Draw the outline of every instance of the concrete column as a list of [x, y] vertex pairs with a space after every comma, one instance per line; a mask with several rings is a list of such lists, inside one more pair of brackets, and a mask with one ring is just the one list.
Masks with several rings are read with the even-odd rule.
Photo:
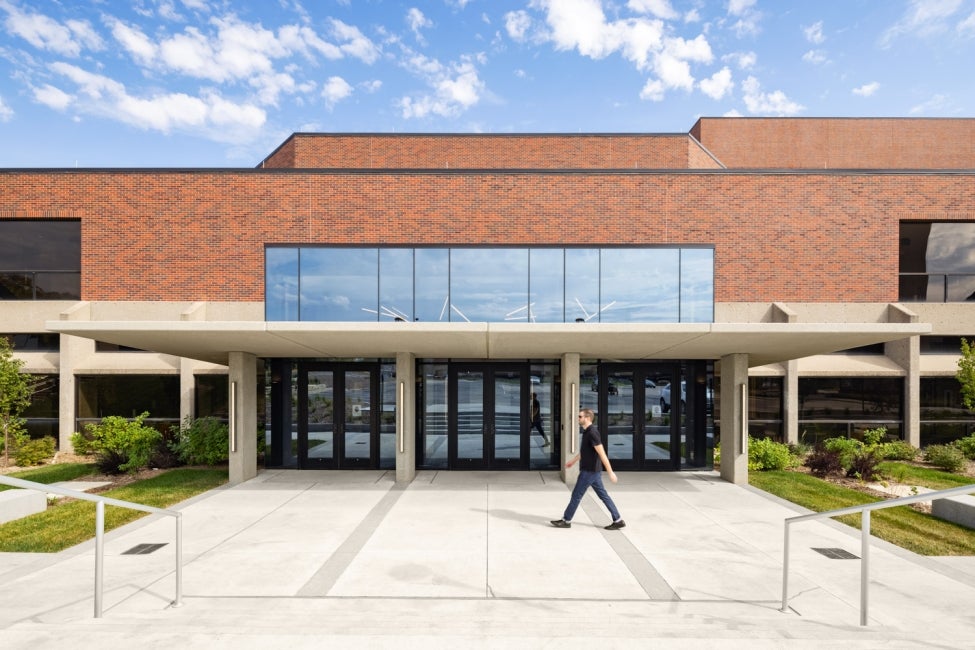
[[720, 417], [721, 429], [721, 449], [720, 474], [724, 480], [737, 484], [747, 484], [748, 478], [747, 416], [748, 378], [748, 354], [729, 354], [721, 358], [721, 374], [720, 393], [721, 413]]
[[237, 484], [256, 477], [257, 471], [257, 367], [255, 354], [240, 352], [230, 352], [229, 357], [229, 381], [228, 394], [230, 402], [230, 433], [229, 480], [230, 484]]
[[578, 477], [578, 463], [569, 469], [565, 467], [566, 462], [579, 452], [579, 445], [578, 410], [580, 406], [580, 355], [576, 353], [567, 353], [562, 356], [561, 373], [561, 420], [562, 424], [560, 457], [560, 476], [567, 484], [574, 484]]
[[[73, 451], [70, 437], [77, 430], [76, 423], [77, 412], [75, 371], [94, 350], [94, 344], [92, 340], [61, 334], [60, 338], [59, 367], [59, 435], [58, 448], [63, 451]], [[91, 320], [91, 303], [83, 302], [73, 306], [59, 315], [60, 320]]]
[[[198, 367], [199, 363], [193, 360], [181, 357], [179, 361], [180, 379], [180, 425], [187, 419], [192, 419], [196, 418], [195, 407], [195, 377], [194, 370]], [[206, 302], [196, 302], [180, 314], [180, 321], [204, 321], [206, 317]]]
[[415, 355], [408, 353], [398, 353], [396, 359], [396, 483], [410, 483], [416, 475], [416, 370]]
[[[904, 394], [903, 431], [904, 440], [915, 447], [920, 447], [920, 336], [912, 336], [885, 344], [885, 355], [905, 370]], [[889, 304], [887, 311], [888, 322], [901, 323], [916, 323], [920, 320], [917, 314], [898, 304]]]
[[798, 360], [789, 360], [784, 365], [786, 371], [783, 381], [783, 407], [784, 443], [789, 444], [799, 443], [800, 434], [798, 422], [799, 414], [799, 392], [798, 385], [799, 381]]

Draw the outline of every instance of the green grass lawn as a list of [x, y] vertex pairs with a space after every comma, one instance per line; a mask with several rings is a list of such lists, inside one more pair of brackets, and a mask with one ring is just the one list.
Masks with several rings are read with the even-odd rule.
[[[95, 503], [86, 501], [72, 501], [49, 508], [43, 512], [0, 525], [0, 552], [57, 552], [95, 537]], [[223, 484], [228, 480], [227, 469], [178, 468], [129, 485], [100, 493], [104, 496], [160, 508], [168, 507]], [[105, 531], [111, 530], [147, 515], [141, 511], [113, 506], [105, 506]], [[18, 478], [42, 482], [39, 478], [17, 475]], [[59, 477], [54, 480], [70, 480]]]
[[[872, 512], [871, 517], [871, 531], [872, 535], [919, 554], [936, 556], [955, 555], [975, 555], [975, 530], [936, 518], [914, 510], [906, 505]], [[820, 512], [880, 501], [879, 499], [855, 490], [836, 485], [807, 474], [783, 470], [771, 471], [749, 472], [749, 483], [753, 486], [816, 512]], [[847, 515], [835, 519], [855, 528], [860, 528], [861, 515]], [[964, 481], [959, 485], [965, 485], [969, 481]], [[956, 487], [957, 483], [946, 487]]]
[[[81, 477], [96, 474], [98, 470], [94, 463], [67, 463], [63, 464], [51, 465], [11, 472], [6, 476], [46, 484], [50, 484], [58, 482], [75, 480]], [[0, 491], [11, 489], [16, 489], [5, 485], [0, 485]]]

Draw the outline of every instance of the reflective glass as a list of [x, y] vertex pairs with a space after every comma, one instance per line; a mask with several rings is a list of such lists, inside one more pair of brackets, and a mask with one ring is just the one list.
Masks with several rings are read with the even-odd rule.
[[384, 364], [381, 366], [380, 379], [381, 411], [379, 424], [380, 436], [380, 449], [379, 468], [384, 469], [395, 469], [396, 439], [396, 405], [397, 401], [396, 390], [396, 364]]
[[344, 459], [369, 460], [371, 456], [372, 406], [373, 401], [371, 393], [372, 383], [372, 372], [365, 370], [361, 371], [347, 370], [344, 374], [344, 421], [343, 425], [344, 445]]
[[451, 250], [450, 261], [450, 312], [449, 320], [457, 322], [502, 322], [525, 315], [527, 309], [528, 287], [528, 250], [512, 248], [495, 249], [487, 248], [460, 248]]
[[600, 299], [599, 294], [599, 251], [595, 249], [565, 249], [565, 301], [566, 323], [581, 320], [585, 322], [599, 322]]
[[517, 461], [521, 456], [522, 433], [521, 428], [522, 416], [521, 372], [504, 370], [494, 372], [494, 456], [495, 460]]
[[975, 275], [955, 275], [946, 277], [946, 300], [952, 302], [975, 301]]
[[413, 248], [385, 248], [379, 250], [379, 320], [383, 321], [401, 319], [405, 321], [413, 321], [413, 288], [414, 284], [413, 271], [414, 267]]
[[0, 271], [79, 271], [81, 267], [81, 222], [76, 220], [0, 220]]
[[300, 275], [301, 321], [359, 321], [378, 320], [377, 308], [378, 290], [378, 249], [372, 248], [302, 248]]
[[601, 250], [600, 269], [600, 295], [601, 307], [599, 320], [603, 322], [679, 322], [679, 251], [675, 249], [652, 249], [614, 248]]
[[456, 458], [461, 461], [468, 460], [480, 461], [484, 459], [484, 438], [485, 434], [484, 419], [484, 373], [479, 371], [458, 371], [456, 384], [457, 388], [457, 449]]
[[420, 369], [421, 377], [420, 387], [423, 406], [421, 420], [422, 446], [423, 457], [422, 466], [429, 469], [446, 468], [448, 464], [448, 411], [447, 368], [446, 364], [423, 364]]
[[781, 420], [783, 416], [783, 403], [784, 379], [780, 377], [749, 377], [748, 409], [750, 420]]
[[930, 273], [975, 273], [975, 224], [962, 222], [938, 222], [920, 225], [929, 227], [924, 256], [925, 266], [924, 271]]
[[334, 390], [335, 386], [334, 375], [333, 371], [309, 371], [307, 379], [307, 441], [308, 447], [307, 456], [309, 460], [331, 460], [334, 456], [334, 432], [335, 428], [334, 407]]
[[713, 322], [714, 288], [714, 249], [680, 249], [680, 322], [706, 323]]
[[444, 248], [438, 249], [429, 249], [417, 248], [415, 252], [415, 268], [414, 272], [415, 282], [415, 320], [427, 322], [446, 322], [450, 320], [449, 309], [449, 250]]
[[635, 428], [633, 372], [628, 370], [611, 370], [605, 369], [607, 385], [607, 405], [608, 419], [603, 436], [605, 450], [610, 460], [632, 460], [634, 456], [634, 442]]
[[265, 254], [265, 295], [266, 321], [295, 321], [299, 319], [298, 290], [299, 264], [299, 249], [293, 248], [267, 248]]
[[565, 321], [565, 307], [564, 303], [565, 291], [564, 281], [565, 263], [565, 250], [561, 249], [531, 249], [529, 265], [530, 272], [528, 317], [511, 320], [527, 320], [531, 322], [560, 323]]
[[921, 377], [920, 382], [920, 419], [924, 421], [945, 420], [968, 420], [975, 421], [975, 414], [965, 407], [962, 401], [960, 382], [954, 377]]
[[828, 378], [799, 378], [799, 397], [800, 419], [817, 420], [902, 420], [903, 386], [903, 378], [826, 377]]

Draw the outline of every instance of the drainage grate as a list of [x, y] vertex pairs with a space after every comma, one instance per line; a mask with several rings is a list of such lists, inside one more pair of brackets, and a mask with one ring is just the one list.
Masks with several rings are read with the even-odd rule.
[[142, 543], [144, 544], [139, 544], [122, 553], [124, 555], [139, 555], [150, 554], [166, 545], [165, 543]]
[[811, 549], [831, 559], [859, 559], [859, 557], [841, 548], [813, 548]]

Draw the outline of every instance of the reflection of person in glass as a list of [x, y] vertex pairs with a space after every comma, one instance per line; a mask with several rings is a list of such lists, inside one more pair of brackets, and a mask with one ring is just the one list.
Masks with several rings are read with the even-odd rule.
[[558, 528], [569, 528], [573, 517], [587, 489], [591, 486], [597, 495], [609, 511], [613, 522], [603, 528], [610, 530], [618, 530], [626, 526], [615, 504], [603, 485], [601, 475], [603, 467], [607, 471], [610, 481], [616, 483], [618, 479], [612, 468], [602, 443], [599, 431], [593, 423], [594, 414], [591, 409], [580, 409], [579, 417], [580, 425], [583, 429], [580, 453], [565, 463], [567, 468], [580, 461], [579, 475], [568, 504], [561, 519], [551, 521], [552, 525]]
[[543, 447], [549, 446], [549, 442], [543, 430], [540, 405], [539, 401], [537, 398], [537, 393], [532, 392], [531, 397], [531, 426], [530, 431], [533, 429], [537, 430], [542, 437], [543, 441]]

